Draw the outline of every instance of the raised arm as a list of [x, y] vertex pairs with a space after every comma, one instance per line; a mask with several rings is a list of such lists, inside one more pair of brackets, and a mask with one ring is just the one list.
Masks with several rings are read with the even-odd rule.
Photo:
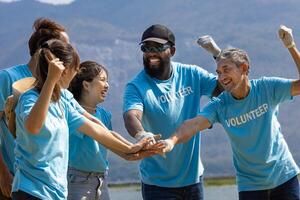
[[55, 85], [60, 79], [61, 75], [65, 68], [62, 61], [61, 61], [57, 58], [53, 58], [51, 53], [46, 50], [45, 52], [46, 56], [47, 54], [49, 55], [44, 57], [48, 60], [48, 74], [46, 80], [40, 93], [39, 97], [37, 101], [32, 108], [25, 122], [25, 127], [29, 133], [36, 134], [38, 134], [43, 125], [47, 115], [49, 106], [51, 101], [51, 99]]
[[297, 67], [299, 78], [293, 81], [292, 82], [291, 92], [291, 96], [295, 96], [300, 94], [300, 54], [298, 50], [294, 41], [292, 33], [292, 29], [288, 28], [285, 26], [281, 25], [279, 29], [278, 34], [283, 43], [288, 50], [292, 57]]

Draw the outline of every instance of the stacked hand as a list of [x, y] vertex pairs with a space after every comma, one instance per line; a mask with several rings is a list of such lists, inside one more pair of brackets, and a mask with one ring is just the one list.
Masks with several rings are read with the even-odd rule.
[[281, 25], [280, 26], [280, 27], [278, 31], [279, 38], [281, 39], [286, 48], [291, 48], [295, 46], [295, 45], [292, 33], [292, 29], [285, 27], [287, 26]]
[[149, 145], [152, 145], [156, 143], [156, 141], [160, 139], [161, 137], [161, 135], [160, 134], [156, 134], [156, 135], [150, 132], [143, 131], [139, 131], [141, 132], [138, 132], [135, 136], [136, 141], [138, 142], [144, 139], [145, 138], [149, 138], [149, 142], [148, 146], [146, 146], [147, 149]]
[[204, 35], [206, 36], [201, 36], [197, 41], [198, 44], [203, 48], [210, 53], [216, 58], [220, 55], [221, 51], [221, 50], [210, 35]]

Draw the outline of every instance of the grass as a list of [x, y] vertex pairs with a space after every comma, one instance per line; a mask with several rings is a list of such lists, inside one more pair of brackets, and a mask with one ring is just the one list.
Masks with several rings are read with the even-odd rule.
[[[208, 187], [209, 186], [215, 186], [230, 185], [234, 185], [235, 183], [235, 177], [218, 177], [216, 178], [205, 178], [204, 181], [204, 185]], [[111, 188], [118, 188], [133, 187], [140, 188], [140, 183], [138, 182], [134, 182], [136, 183], [110, 183], [109, 186]]]

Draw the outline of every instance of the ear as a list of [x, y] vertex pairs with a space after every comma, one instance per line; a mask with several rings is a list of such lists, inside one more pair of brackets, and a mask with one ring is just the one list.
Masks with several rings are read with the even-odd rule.
[[248, 75], [249, 71], [249, 64], [245, 63], [241, 64], [240, 66], [242, 70], [242, 73]]
[[86, 81], [83, 81], [82, 84], [82, 89], [88, 90], [90, 83]]
[[175, 45], [174, 47], [173, 45], [171, 48], [170, 46], [171, 57], [175, 55], [176, 49]]

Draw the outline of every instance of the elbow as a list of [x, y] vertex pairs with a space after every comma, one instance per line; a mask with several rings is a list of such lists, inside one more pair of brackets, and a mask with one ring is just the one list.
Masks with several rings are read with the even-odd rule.
[[36, 135], [40, 132], [41, 128], [42, 127], [36, 127], [38, 126], [31, 124], [33, 123], [28, 123], [26, 120], [25, 125], [25, 127], [26, 131], [34, 135]]

